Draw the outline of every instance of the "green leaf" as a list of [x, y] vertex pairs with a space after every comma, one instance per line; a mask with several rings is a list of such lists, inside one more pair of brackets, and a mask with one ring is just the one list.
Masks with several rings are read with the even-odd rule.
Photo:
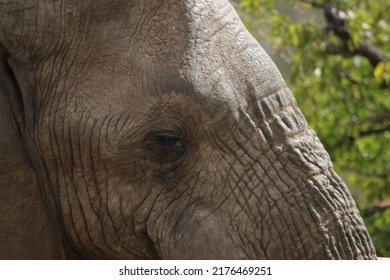
[[383, 62], [377, 63], [379, 64], [375, 67], [374, 72], [374, 77], [377, 79], [385, 72], [386, 66], [385, 62], [381, 61]]

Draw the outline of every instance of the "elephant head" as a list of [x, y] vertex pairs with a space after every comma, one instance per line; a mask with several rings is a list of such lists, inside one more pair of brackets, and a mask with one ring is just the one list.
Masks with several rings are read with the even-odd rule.
[[0, 48], [1, 52], [0, 87], [0, 257], [5, 258], [34, 258], [181, 259], [376, 259], [375, 250], [354, 202], [345, 184], [334, 172], [328, 155], [313, 131], [309, 127], [274, 63], [245, 28], [227, 0], [150, 0], [84, 1], [0, 0]]

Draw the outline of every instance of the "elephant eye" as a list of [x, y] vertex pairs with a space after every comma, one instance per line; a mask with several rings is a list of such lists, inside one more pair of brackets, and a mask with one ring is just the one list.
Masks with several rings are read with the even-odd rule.
[[184, 142], [184, 138], [183, 134], [175, 132], [163, 131], [153, 132], [149, 135], [148, 139], [147, 144], [148, 149], [154, 154], [156, 158], [161, 164], [168, 163], [173, 163], [172, 168], [175, 164], [174, 163], [184, 155], [186, 151]]
[[170, 147], [179, 145], [180, 141], [180, 137], [175, 135], [163, 134], [157, 134], [156, 136], [155, 134], [156, 140], [156, 142], [163, 147]]
[[160, 149], [169, 151], [170, 150], [174, 151], [179, 157], [184, 151], [184, 147], [182, 141], [182, 137], [177, 135], [163, 134], [156, 134], [155, 137], [155, 142], [157, 146], [159, 146]]

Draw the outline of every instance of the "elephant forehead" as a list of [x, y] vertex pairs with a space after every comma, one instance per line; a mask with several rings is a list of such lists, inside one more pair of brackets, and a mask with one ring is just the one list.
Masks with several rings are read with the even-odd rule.
[[[130, 59], [134, 57], [141, 59], [141, 63], [147, 64], [148, 60], [152, 62], [160, 61], [176, 63], [178, 59], [184, 51], [186, 44], [187, 23], [186, 10], [185, 6], [182, 1], [177, 1], [167, 0], [165, 1], [139, 1], [137, 5], [132, 8], [128, 17], [124, 17], [128, 35], [127, 49]], [[124, 36], [119, 34], [119, 41]]]
[[[182, 4], [178, 6], [176, 11], [160, 9], [157, 13], [156, 19], [166, 16], [166, 14], [176, 14], [176, 19], [165, 20], [165, 29], [155, 28], [161, 24], [158, 20], [149, 22], [149, 28], [154, 32], [145, 32], [146, 37], [133, 38], [134, 42], [139, 42], [140, 50], [134, 57], [130, 56], [134, 60], [125, 62], [136, 70], [142, 82], [141, 88], [158, 99], [161, 95], [173, 92], [180, 92], [187, 95], [205, 105], [217, 106], [223, 106], [227, 105], [235, 110], [239, 108], [245, 95], [264, 92], [264, 90], [256, 90], [260, 87], [266, 88], [274, 86], [262, 86], [267, 81], [272, 81], [272, 77], [280, 78], [278, 71], [272, 61], [258, 43], [246, 30], [232, 7], [225, 1], [178, 1]], [[175, 38], [169, 44], [159, 43], [170, 37]], [[169, 24], [183, 24], [176, 27]], [[152, 54], [148, 54], [148, 50], [152, 50]], [[183, 16], [179, 13], [183, 11]]]
[[[130, 47], [136, 46], [129, 49], [130, 52], [135, 51], [143, 56], [155, 57], [166, 62], [176, 56], [180, 57], [203, 54], [198, 50], [208, 51], [208, 45], [214, 45], [215, 43], [227, 43], [222, 40], [214, 41], [214, 37], [221, 39], [228, 38], [240, 41], [243, 37], [238, 34], [242, 26], [239, 25], [240, 21], [231, 5], [225, 0], [210, 1], [178, 0], [167, 0], [163, 1], [141, 1], [130, 10], [130, 19], [124, 18], [127, 30], [131, 41]], [[232, 32], [224, 32], [229, 29]], [[224, 46], [219, 44], [219, 48]], [[196, 49], [195, 53], [192, 51]]]
[[[62, 87], [52, 93], [39, 93], [53, 95], [61, 98], [60, 92], [66, 92], [67, 100], [77, 107], [88, 107], [102, 110], [127, 112], [131, 115], [139, 116], [150, 108], [167, 109], [162, 105], [175, 103], [183, 110], [194, 104], [201, 104], [202, 109], [212, 116], [218, 108], [221, 117], [227, 113], [239, 119], [238, 112], [247, 94], [266, 94], [267, 88], [273, 87], [263, 84], [279, 74], [272, 62], [255, 40], [247, 32], [232, 7], [224, 0], [211, 1], [179, 0], [156, 1], [146, 0], [144, 1], [119, 1], [109, 5], [103, 1], [84, 3], [82, 7], [85, 11], [76, 14], [88, 18], [83, 20], [77, 31], [84, 34], [82, 40], [76, 34], [65, 53], [60, 67], [52, 67], [46, 64], [57, 63], [56, 57], [42, 65], [44, 74], [53, 69], [50, 82], [42, 79], [42, 89], [53, 88], [50, 83]], [[60, 102], [60, 106], [68, 106], [65, 102]], [[56, 80], [64, 80], [58, 84]]]

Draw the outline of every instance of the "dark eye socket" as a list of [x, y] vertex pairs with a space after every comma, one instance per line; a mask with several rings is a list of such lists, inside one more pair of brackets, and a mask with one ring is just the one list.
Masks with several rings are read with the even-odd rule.
[[179, 158], [186, 152], [185, 145], [184, 135], [180, 133], [175, 132], [159, 131], [154, 131], [149, 135], [147, 143], [148, 148], [155, 154], [160, 162], [168, 162], [173, 161]]
[[181, 145], [180, 140], [181, 142], [181, 136], [169, 134], [160, 133], [162, 134], [156, 134], [155, 136], [156, 144], [162, 147], [168, 148], [172, 147], [176, 147]]

